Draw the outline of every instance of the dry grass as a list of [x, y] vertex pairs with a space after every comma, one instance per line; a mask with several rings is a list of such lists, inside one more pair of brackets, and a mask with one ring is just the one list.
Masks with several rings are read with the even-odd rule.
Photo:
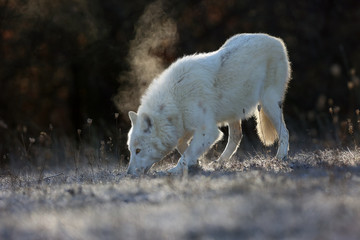
[[212, 167], [206, 167], [185, 177], [168, 177], [162, 171], [168, 166], [160, 165], [150, 174], [141, 178], [132, 178], [125, 175], [125, 169], [110, 165], [108, 169], [96, 167], [81, 167], [78, 171], [60, 169], [55, 172], [44, 172], [40, 182], [38, 174], [18, 174], [4, 173], [0, 178], [0, 239], [356, 239], [360, 234], [359, 224], [360, 218], [360, 151], [356, 149], [350, 150], [327, 150], [298, 153], [285, 162], [260, 156], [246, 157], [241, 161], [234, 159], [215, 171]]

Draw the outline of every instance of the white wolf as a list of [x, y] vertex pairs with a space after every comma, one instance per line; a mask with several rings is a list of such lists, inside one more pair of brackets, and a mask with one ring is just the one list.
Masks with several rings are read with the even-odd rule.
[[153, 81], [143, 96], [137, 113], [130, 111], [129, 115], [132, 126], [128, 135], [128, 145], [131, 155], [128, 173], [134, 175], [146, 173], [154, 163], [159, 161], [176, 147], [182, 156], [177, 165], [167, 172], [172, 173], [180, 173], [189, 167], [197, 164], [197, 159], [223, 136], [217, 127], [227, 124], [229, 128], [228, 142], [218, 161], [227, 160], [234, 154], [242, 138], [241, 120], [255, 115], [257, 122], [257, 132], [262, 142], [266, 145], [271, 145], [279, 138], [276, 158], [283, 159], [287, 156], [289, 136], [282, 114], [282, 105], [290, 76], [290, 66], [285, 45], [281, 39], [264, 34], [240, 34], [229, 38], [221, 48], [213, 52], [186, 56], [176, 61]]

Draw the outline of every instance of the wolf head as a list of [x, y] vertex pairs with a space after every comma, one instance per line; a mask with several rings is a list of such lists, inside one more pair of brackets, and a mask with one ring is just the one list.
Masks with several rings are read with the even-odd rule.
[[129, 132], [128, 137], [128, 142], [127, 142], [130, 153], [131, 153], [129, 166], [127, 172], [129, 174], [137, 176], [145, 173], [150, 169], [153, 164], [161, 160], [168, 152], [172, 150], [172, 144], [169, 144], [168, 138], [164, 135], [165, 133], [163, 128], [161, 129], [160, 123], [152, 118], [149, 114], [145, 113], [141, 113], [138, 115], [137, 113], [130, 111], [129, 116], [132, 126]]

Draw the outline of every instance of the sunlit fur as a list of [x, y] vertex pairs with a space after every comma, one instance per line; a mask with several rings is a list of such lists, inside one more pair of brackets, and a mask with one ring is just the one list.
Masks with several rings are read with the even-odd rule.
[[176, 61], [157, 78], [153, 81], [143, 96], [137, 113], [131, 111], [129, 115], [132, 123], [132, 127], [129, 133], [128, 144], [131, 156], [128, 173], [135, 175], [144, 173], [156, 162], [176, 147], [182, 155], [176, 167], [168, 171], [172, 173], [178, 173], [197, 163], [197, 159], [222, 137], [218, 125], [229, 125], [229, 137], [227, 145], [219, 160], [225, 160], [231, 157], [236, 151], [241, 139], [241, 120], [255, 115], [257, 120], [257, 132], [262, 142], [266, 145], [271, 145], [279, 138], [277, 157], [281, 160], [287, 156], [289, 135], [283, 119], [282, 108], [284, 97], [290, 77], [290, 67], [286, 49], [282, 40], [265, 34], [240, 34], [232, 37], [217, 51], [186, 56]]

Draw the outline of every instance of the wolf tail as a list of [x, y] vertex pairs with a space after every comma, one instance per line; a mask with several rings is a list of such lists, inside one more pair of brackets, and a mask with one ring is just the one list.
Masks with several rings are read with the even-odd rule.
[[265, 146], [271, 146], [278, 139], [278, 135], [276, 130], [273, 124], [269, 118], [264, 111], [259, 104], [259, 107], [255, 114], [257, 123], [257, 132], [260, 139]]

